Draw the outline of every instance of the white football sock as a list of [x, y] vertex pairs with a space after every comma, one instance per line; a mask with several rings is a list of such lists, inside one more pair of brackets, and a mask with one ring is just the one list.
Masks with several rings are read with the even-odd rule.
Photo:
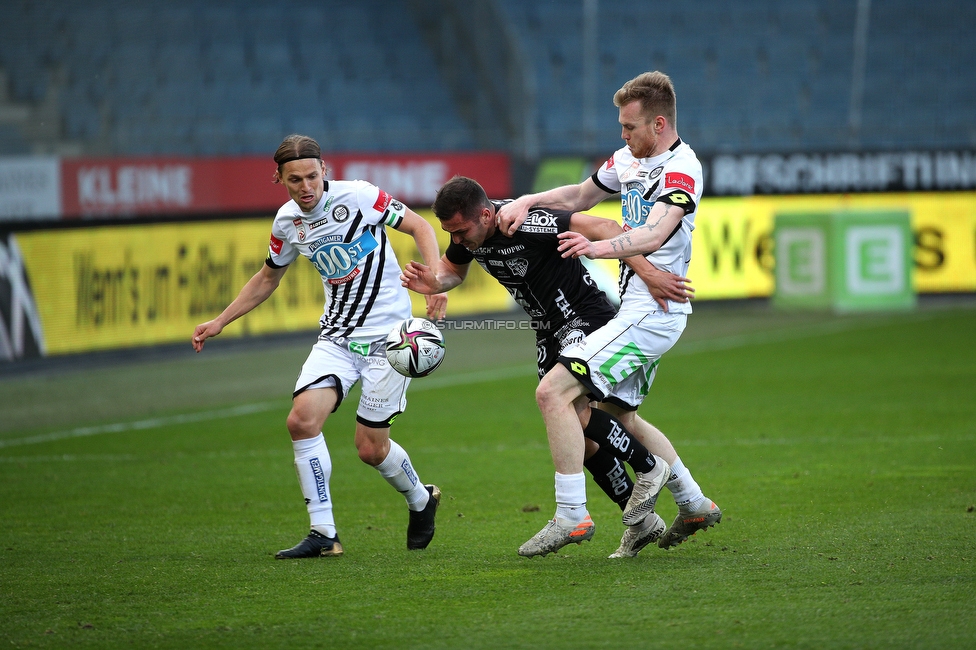
[[336, 532], [329, 484], [332, 468], [331, 458], [322, 433], [314, 438], [293, 441], [296, 471], [309, 515], [311, 528], [328, 537], [336, 537]]
[[681, 460], [677, 458], [671, 466], [671, 475], [666, 485], [678, 506], [694, 510], [706, 499], [699, 486]]
[[427, 505], [430, 495], [424, 485], [419, 479], [405, 450], [391, 439], [389, 455], [376, 468], [383, 477], [398, 491], [404, 495], [410, 510], [417, 511], [423, 510]]
[[579, 523], [587, 516], [586, 501], [586, 485], [584, 473], [566, 475], [555, 472], [555, 481], [556, 516], [574, 523]]

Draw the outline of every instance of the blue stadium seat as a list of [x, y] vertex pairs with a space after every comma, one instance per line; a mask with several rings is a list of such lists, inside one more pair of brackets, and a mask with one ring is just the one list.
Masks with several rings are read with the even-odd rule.
[[[422, 4], [399, 0], [328, 1], [301, 6], [301, 28], [288, 8], [262, 0], [176, 0], [163, 4], [93, 0], [83, 3], [35, 0], [0, 3], [0, 62], [10, 83], [6, 91], [13, 102], [39, 104], [57, 90], [64, 137], [83, 144], [104, 137], [117, 154], [174, 152], [265, 153], [266, 144], [305, 124], [335, 148], [397, 151], [473, 148], [475, 139], [413, 16]], [[848, 147], [856, 2], [753, 0], [743, 3], [714, 0], [669, 4], [598, 0], [595, 91], [590, 99], [584, 95], [583, 0], [540, 3], [496, 0], [530, 62], [538, 87], [536, 120], [543, 154], [603, 154], [621, 144], [610, 97], [622, 82], [645, 70], [662, 69], [676, 81], [681, 134], [703, 153], [721, 151], [833, 150]], [[859, 142], [862, 148], [976, 146], [972, 106], [976, 105], [976, 42], [971, 33], [976, 20], [976, 2], [948, 0], [936, 9], [920, 0], [872, 2]], [[598, 114], [592, 137], [586, 138], [583, 106], [593, 104]], [[499, 136], [497, 146], [516, 148]], [[16, 148], [13, 135], [2, 140]]]

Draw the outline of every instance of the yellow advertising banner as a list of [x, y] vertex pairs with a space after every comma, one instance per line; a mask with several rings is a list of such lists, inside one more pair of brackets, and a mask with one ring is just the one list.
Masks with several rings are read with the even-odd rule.
[[[188, 341], [195, 326], [217, 315], [266, 260], [271, 218], [77, 228], [16, 233], [43, 329], [48, 355]], [[976, 192], [946, 193], [728, 197], [705, 199], [697, 216], [693, 258], [689, 272], [699, 300], [771, 296], [774, 289], [772, 235], [776, 213], [848, 210], [898, 209], [909, 211], [914, 235], [914, 288], [920, 292], [976, 292]], [[228, 327], [223, 337], [315, 329], [325, 299], [320, 277], [308, 261], [298, 260], [285, 276], [281, 286], [267, 302]], [[513, 309], [516, 305], [505, 290], [474, 263], [464, 283], [449, 294], [448, 316], [455, 317]], [[409, 236], [387, 229], [400, 263], [420, 258]], [[606, 201], [590, 212], [620, 221], [620, 202]], [[604, 288], [612, 288], [616, 261], [598, 260]], [[442, 252], [449, 240], [429, 210], [419, 212], [433, 224]], [[423, 296], [412, 295], [415, 316], [425, 314]]]
[[[913, 285], [916, 291], [924, 293], [976, 291], [976, 192], [952, 192], [948, 193], [758, 196], [705, 198], [696, 217], [696, 229], [693, 236], [693, 256], [689, 272], [698, 299], [720, 299], [770, 296], [774, 289], [774, 255], [772, 239], [774, 221], [776, 213], [823, 212], [891, 209], [909, 211], [915, 243], [913, 253], [914, 264]], [[607, 201], [593, 209], [591, 213], [620, 221], [620, 202]], [[615, 272], [615, 262], [600, 261], [611, 272]]]
[[[186, 341], [188, 346], [194, 326], [214, 317], [231, 302], [248, 279], [260, 268], [267, 256], [271, 217], [262, 219], [134, 225], [23, 232], [16, 235], [39, 314], [49, 355]], [[276, 292], [263, 304], [225, 329], [222, 337], [315, 329], [324, 307], [324, 293], [320, 275], [306, 259], [294, 262]], [[509, 310], [514, 304], [508, 293], [475, 264], [463, 285], [449, 294], [449, 315]], [[390, 238], [401, 264], [420, 258], [411, 238], [388, 228]], [[424, 215], [434, 225], [442, 251], [449, 240], [430, 213]], [[415, 315], [425, 314], [424, 297], [411, 293]]]

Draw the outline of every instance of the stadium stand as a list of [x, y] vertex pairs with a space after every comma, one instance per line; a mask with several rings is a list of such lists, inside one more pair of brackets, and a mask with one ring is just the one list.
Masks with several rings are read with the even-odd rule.
[[[522, 152], [519, 140], [537, 136], [541, 155], [602, 153], [619, 145], [618, 129], [608, 114], [611, 95], [623, 81], [646, 69], [661, 69], [674, 77], [679, 95], [680, 133], [702, 153], [970, 147], [976, 144], [975, 4], [966, 0], [948, 0], [935, 7], [917, 0], [870, 2], [862, 96], [852, 99], [857, 1], [703, 0], [684, 4], [634, 3], [621, 0], [474, 0], [447, 13], [452, 0], [359, 0], [355, 3], [327, 0], [291, 8], [258, 0], [174, 0], [165, 4], [96, 0], [81, 3], [13, 0], [0, 4], [0, 154], [42, 153], [219, 155], [267, 152], [289, 131], [307, 131], [333, 151], [387, 151], [499, 149]], [[483, 32], [501, 51], [507, 47], [497, 35], [512, 32], [524, 56], [500, 57], [494, 68], [479, 55], [469, 33], [458, 37], [462, 27]], [[499, 102], [499, 65], [522, 65], [525, 107], [510, 87]], [[596, 20], [583, 22], [587, 1], [595, 4]], [[595, 48], [585, 49], [584, 28], [593, 29]], [[486, 16], [499, 17], [489, 24], [462, 25]], [[852, 107], [861, 118], [852, 132]]]

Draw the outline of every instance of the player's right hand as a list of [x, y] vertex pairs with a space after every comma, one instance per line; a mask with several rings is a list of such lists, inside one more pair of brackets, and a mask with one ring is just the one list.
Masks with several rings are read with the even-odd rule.
[[524, 196], [501, 206], [496, 213], [496, 225], [502, 234], [508, 237], [512, 237], [525, 220], [529, 210], [532, 206], [530, 200], [524, 200], [528, 197]]
[[191, 342], [193, 348], [198, 353], [202, 350], [206, 339], [220, 334], [222, 330], [222, 326], [215, 322], [215, 319], [196, 326]]

